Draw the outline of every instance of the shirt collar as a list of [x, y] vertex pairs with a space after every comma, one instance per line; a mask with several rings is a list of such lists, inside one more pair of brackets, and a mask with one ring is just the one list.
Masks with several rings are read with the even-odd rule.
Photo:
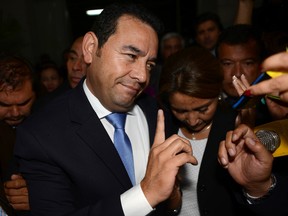
[[[86, 78], [83, 83], [83, 88], [86, 95], [93, 109], [96, 113], [97, 115], [100, 119], [104, 118], [108, 115], [111, 114], [111, 111], [110, 111], [104, 107], [96, 96], [91, 92], [86, 83]], [[135, 105], [132, 110], [127, 113], [127, 114], [131, 115], [135, 115]]]

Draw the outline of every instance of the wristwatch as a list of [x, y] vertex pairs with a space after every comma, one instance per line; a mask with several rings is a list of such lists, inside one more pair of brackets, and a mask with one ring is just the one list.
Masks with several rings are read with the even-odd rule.
[[274, 174], [271, 174], [271, 177], [272, 183], [267, 193], [264, 195], [260, 197], [254, 197], [250, 195], [246, 192], [244, 191], [246, 190], [242, 189], [243, 194], [249, 204], [258, 204], [262, 201], [270, 196], [273, 190], [276, 186], [277, 182], [277, 180]]

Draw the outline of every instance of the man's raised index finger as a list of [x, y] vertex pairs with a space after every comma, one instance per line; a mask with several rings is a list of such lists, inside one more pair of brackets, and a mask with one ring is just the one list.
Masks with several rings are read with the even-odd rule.
[[159, 109], [158, 112], [157, 119], [156, 134], [155, 132], [154, 142], [153, 146], [158, 145], [164, 142], [165, 140], [165, 122], [163, 110]]

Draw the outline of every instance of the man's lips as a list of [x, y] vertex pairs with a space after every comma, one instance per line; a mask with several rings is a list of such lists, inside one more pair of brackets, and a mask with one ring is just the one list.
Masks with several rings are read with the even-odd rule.
[[72, 80], [74, 82], [79, 82], [81, 79], [82, 78], [72, 77], [71, 81]]
[[7, 119], [5, 120], [8, 124], [8, 121], [10, 125], [17, 125], [23, 121], [24, 117], [20, 117], [22, 118], [12, 119]]
[[122, 85], [131, 91], [135, 92], [139, 92], [141, 89], [142, 88], [138, 85], [132, 85], [126, 84], [122, 84]]

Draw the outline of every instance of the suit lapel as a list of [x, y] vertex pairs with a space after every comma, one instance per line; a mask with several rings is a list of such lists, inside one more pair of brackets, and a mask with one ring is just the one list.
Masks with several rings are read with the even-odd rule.
[[149, 135], [150, 147], [153, 143], [155, 134], [157, 122], [157, 111], [158, 109], [157, 104], [155, 99], [145, 94], [142, 94], [137, 100], [136, 102], [142, 110], [143, 111], [147, 121], [149, 130]]
[[[103, 165], [107, 167], [111, 172], [126, 189], [131, 188], [132, 184], [124, 166], [118, 153], [114, 145], [105, 129], [90, 104], [84, 92], [82, 83], [76, 87], [71, 96], [70, 102], [71, 118], [72, 122], [79, 125], [79, 129], [77, 133], [79, 136], [103, 162]], [[137, 103], [143, 111], [146, 117], [148, 123], [150, 144], [154, 143], [153, 142], [156, 129], [157, 115], [157, 105], [154, 99], [150, 97], [142, 96], [137, 100]]]
[[127, 189], [132, 187], [132, 184], [119, 155], [103, 125], [91, 106], [85, 94], [81, 83], [75, 89], [72, 94], [73, 100], [71, 97], [70, 101], [71, 119], [74, 124], [78, 124], [79, 129], [77, 131], [78, 136], [86, 143], [95, 154], [102, 161], [104, 166], [106, 166], [120, 183], [123, 187]]

